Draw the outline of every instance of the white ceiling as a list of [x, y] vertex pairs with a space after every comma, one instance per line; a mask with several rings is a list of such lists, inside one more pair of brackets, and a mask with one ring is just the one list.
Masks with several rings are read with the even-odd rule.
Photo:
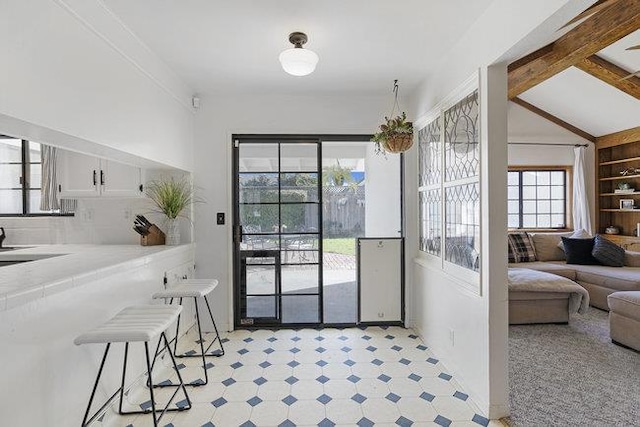
[[640, 101], [576, 68], [569, 68], [534, 87], [521, 95], [522, 99], [551, 114], [595, 136], [600, 136], [635, 127], [640, 124]]
[[600, 51], [598, 55], [620, 67], [627, 70], [631, 73], [640, 70], [640, 50], [635, 50], [629, 51], [625, 49], [633, 46], [640, 45], [640, 31], [636, 31], [604, 49]]
[[[293, 93], [344, 92], [368, 94], [385, 94], [390, 92], [394, 78], [400, 80], [401, 89], [411, 89], [421, 82], [464, 32], [467, 27], [479, 17], [492, 0], [285, 0], [236, 0], [232, 1], [210, 0], [102, 0], [112, 12], [197, 92], [264, 92]], [[294, 77], [286, 74], [280, 67], [278, 56], [281, 51], [291, 47], [287, 35], [293, 31], [304, 31], [310, 38], [306, 46], [319, 54], [320, 61], [315, 72], [307, 77]]]

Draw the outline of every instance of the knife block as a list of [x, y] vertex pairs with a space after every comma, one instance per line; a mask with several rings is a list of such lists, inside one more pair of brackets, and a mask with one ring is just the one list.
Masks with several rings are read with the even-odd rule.
[[154, 223], [149, 229], [150, 233], [146, 236], [141, 236], [140, 240], [140, 244], [143, 246], [165, 245], [165, 233], [160, 230]]

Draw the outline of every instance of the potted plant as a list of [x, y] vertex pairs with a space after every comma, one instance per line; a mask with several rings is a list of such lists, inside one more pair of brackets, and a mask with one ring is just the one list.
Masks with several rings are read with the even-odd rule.
[[372, 141], [376, 143], [376, 153], [386, 152], [395, 153], [400, 153], [409, 149], [413, 144], [413, 123], [408, 120], [404, 111], [402, 114], [393, 118], [385, 117], [385, 123], [381, 124], [378, 132], [373, 136]]
[[178, 224], [178, 218], [181, 217], [189, 219], [183, 212], [188, 206], [197, 201], [195, 197], [194, 190], [189, 180], [183, 178], [179, 179], [172, 177], [155, 180], [148, 183], [145, 189], [145, 193], [154, 204], [157, 212], [164, 214], [167, 218], [166, 245], [180, 245], [180, 234]]

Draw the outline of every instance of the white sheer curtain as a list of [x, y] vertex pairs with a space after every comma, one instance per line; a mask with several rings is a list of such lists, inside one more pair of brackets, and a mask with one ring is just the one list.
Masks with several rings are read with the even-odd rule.
[[573, 181], [573, 225], [575, 230], [583, 229], [592, 235], [592, 230], [587, 192], [586, 188], [585, 171], [585, 157], [586, 147], [579, 146], [574, 148], [574, 155], [575, 155], [573, 172], [574, 176]]

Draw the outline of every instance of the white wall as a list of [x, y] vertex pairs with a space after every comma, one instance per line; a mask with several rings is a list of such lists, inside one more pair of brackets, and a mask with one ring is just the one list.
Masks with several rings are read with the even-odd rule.
[[[588, 6], [590, 2], [551, 0], [533, 2], [505, 0], [495, 0], [475, 24], [470, 27], [457, 44], [440, 63], [438, 70], [429, 76], [414, 97], [415, 116], [424, 115], [474, 72], [481, 71], [482, 141], [485, 145], [482, 162], [482, 215], [483, 219], [481, 280], [482, 294], [476, 295], [467, 291], [451, 277], [423, 263], [408, 264], [408, 271], [414, 277], [415, 325], [425, 340], [443, 360], [475, 400], [481, 410], [493, 418], [508, 415], [507, 323], [506, 256], [503, 243], [506, 236], [507, 105], [506, 98], [506, 63], [526, 53], [525, 46], [531, 48], [531, 43], [524, 43], [525, 38], [543, 40], [564, 23]], [[408, 167], [406, 175], [407, 236], [408, 260], [417, 254], [417, 169]], [[455, 333], [455, 344], [451, 344], [449, 332], [452, 328]], [[416, 162], [414, 151], [413, 158], [407, 158], [407, 165]], [[523, 46], [518, 52], [512, 49], [517, 44]], [[490, 64], [501, 62], [497, 67], [487, 68]]]
[[514, 103], [509, 103], [508, 118], [509, 160], [509, 166], [530, 166], [561, 165], [574, 166], [574, 147], [563, 145], [555, 147], [551, 145], [537, 146], [529, 144], [539, 143], [552, 144], [588, 144], [585, 159], [585, 181], [587, 185], [587, 194], [591, 215], [591, 223], [595, 225], [595, 145], [584, 139]]
[[[196, 127], [195, 136], [196, 154], [194, 179], [206, 202], [196, 206], [195, 237], [198, 247], [196, 263], [196, 274], [200, 277], [214, 277], [220, 280], [214, 304], [214, 312], [224, 330], [233, 325], [229, 316], [232, 305], [231, 234], [232, 213], [231, 196], [232, 177], [231, 164], [232, 144], [231, 137], [233, 133], [292, 134], [298, 133], [315, 134], [369, 134], [374, 132], [388, 108], [389, 97], [328, 96], [220, 96], [203, 94], [201, 108], [196, 115]], [[227, 217], [226, 226], [216, 226], [215, 212], [225, 212]]]
[[365, 164], [366, 173], [365, 200], [365, 237], [401, 237], [401, 211], [400, 202], [401, 198], [400, 171], [400, 155], [388, 153], [384, 156], [375, 153], [375, 144], [370, 144], [367, 148]]
[[189, 105], [192, 92], [98, 1], [70, 0], [6, 0], [0, 3], [0, 51], [3, 57], [3, 65], [0, 70], [0, 133], [11, 131], [11, 135], [96, 154], [105, 147], [189, 171], [193, 164], [193, 114]]

